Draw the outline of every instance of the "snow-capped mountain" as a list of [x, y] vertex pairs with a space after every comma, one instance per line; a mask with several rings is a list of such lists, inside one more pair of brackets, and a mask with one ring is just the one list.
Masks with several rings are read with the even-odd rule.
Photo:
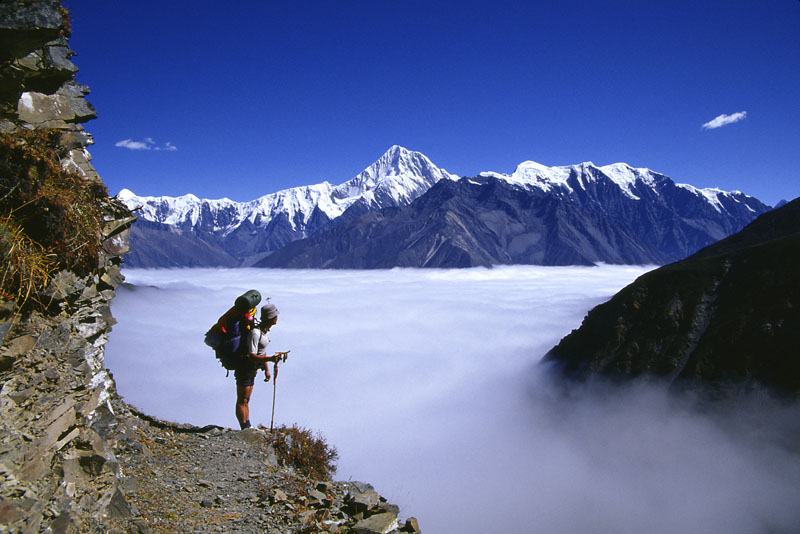
[[502, 264], [589, 265], [600, 262], [619, 264], [662, 264], [682, 258], [737, 231], [769, 208], [758, 200], [738, 192], [698, 188], [676, 182], [661, 174], [620, 164], [598, 167], [590, 163], [563, 167], [549, 167], [526, 161], [511, 175], [487, 172], [473, 178], [438, 182], [427, 193], [406, 207], [367, 214], [358, 220], [343, 223], [322, 234], [290, 244], [255, 264], [266, 267], [329, 268], [452, 267], [486, 266]]
[[395, 146], [358, 176], [335, 187], [328, 182], [279, 191], [249, 202], [199, 199], [191, 194], [181, 197], [138, 197], [125, 190], [119, 196], [130, 208], [140, 207], [132, 235], [133, 252], [125, 261], [134, 266], [264, 265], [275, 266], [416, 266], [487, 265], [501, 263], [664, 263], [681, 258], [737, 231], [769, 207], [745, 194], [678, 184], [660, 173], [620, 163], [598, 167], [590, 162], [569, 166], [548, 167], [531, 161], [522, 162], [511, 175], [487, 171], [473, 178], [460, 179], [433, 164], [425, 155]]
[[548, 167], [532, 161], [527, 161], [520, 164], [511, 175], [492, 172], [482, 172], [481, 176], [494, 177], [519, 186], [531, 189], [538, 189], [562, 198], [575, 198], [587, 194], [596, 196], [604, 188], [615, 186], [627, 197], [633, 200], [647, 199], [653, 195], [661, 195], [666, 188], [679, 188], [696, 197], [703, 199], [716, 211], [721, 212], [740, 203], [747, 209], [754, 210], [747, 202], [760, 205], [758, 201], [738, 191], [727, 192], [717, 188], [699, 189], [688, 184], [675, 183], [670, 178], [646, 168], [634, 168], [624, 162], [599, 167], [590, 162], [569, 166], [560, 166]]
[[[148, 242], [156, 237], [152, 232], [171, 231], [171, 238], [191, 239], [196, 236], [206, 241], [219, 240], [221, 249], [232, 257], [222, 264], [237, 264], [237, 260], [262, 256], [292, 241], [313, 235], [329, 227], [333, 219], [353, 218], [372, 210], [407, 204], [426, 192], [433, 184], [442, 179], [455, 180], [459, 178], [433, 164], [425, 155], [394, 145], [384, 155], [354, 178], [336, 186], [327, 182], [278, 191], [248, 202], [236, 202], [229, 199], [201, 199], [191, 194], [178, 197], [138, 196], [125, 188], [118, 196], [145, 224], [136, 223], [133, 234], [134, 251], [125, 261], [134, 266], [162, 266], [161, 260], [154, 265], [151, 258], [161, 252], [148, 250]], [[214, 264], [219, 264], [219, 256], [214, 256]], [[202, 258], [196, 260], [202, 265]]]
[[394, 145], [378, 160], [355, 177], [337, 186], [324, 182], [316, 185], [302, 186], [271, 193], [249, 202], [236, 202], [229, 199], [201, 199], [191, 194], [178, 197], [166, 197], [138, 196], [126, 188], [117, 195], [131, 209], [139, 208], [137, 215], [145, 220], [166, 224], [183, 229], [193, 229], [227, 235], [247, 221], [257, 227], [265, 227], [278, 216], [285, 216], [293, 229], [303, 233], [317, 208], [330, 220], [337, 218], [355, 205], [361, 205], [366, 210], [407, 204], [425, 192], [440, 179], [458, 179], [458, 177], [436, 167], [425, 155]]

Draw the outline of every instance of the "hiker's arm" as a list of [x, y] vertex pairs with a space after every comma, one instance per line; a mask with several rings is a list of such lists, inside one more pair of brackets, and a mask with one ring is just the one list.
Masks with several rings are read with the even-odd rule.
[[274, 362], [278, 360], [278, 357], [274, 355], [270, 356], [262, 355], [251, 353], [250, 356], [251, 361], [256, 363], [265, 364], [269, 362]]
[[269, 360], [269, 358], [265, 356], [252, 353], [249, 356], [251, 361], [255, 362], [253, 363], [263, 364], [267, 363]]

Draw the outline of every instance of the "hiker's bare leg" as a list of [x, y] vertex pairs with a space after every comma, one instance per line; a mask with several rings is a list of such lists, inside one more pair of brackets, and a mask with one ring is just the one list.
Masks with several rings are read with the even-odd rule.
[[240, 424], [240, 425], [249, 420], [249, 400], [254, 386], [237, 386], [236, 417]]

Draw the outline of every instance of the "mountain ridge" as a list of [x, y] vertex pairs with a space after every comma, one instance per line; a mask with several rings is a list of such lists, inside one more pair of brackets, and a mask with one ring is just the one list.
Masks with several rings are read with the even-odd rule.
[[[129, 265], [142, 267], [227, 266], [247, 265], [293, 241], [314, 235], [331, 227], [334, 220], [353, 218], [373, 210], [410, 202], [425, 192], [438, 180], [458, 178], [436, 166], [423, 154], [395, 145], [355, 177], [336, 186], [328, 182], [286, 189], [245, 202], [238, 202], [227, 199], [201, 199], [192, 194], [175, 197], [139, 197], [126, 188], [117, 196], [142, 219], [149, 222], [144, 225], [134, 224], [131, 237], [134, 243], [133, 252], [126, 260]], [[170, 256], [164, 254], [163, 245], [170, 249], [189, 248], [196, 252]], [[206, 255], [201, 253], [211, 244], [216, 253]], [[174, 233], [175, 228], [183, 232], [179, 235]]]
[[246, 219], [253, 223], [260, 218], [260, 225], [265, 226], [279, 213], [287, 213], [292, 221], [301, 213], [305, 224], [311, 216], [314, 208], [318, 207], [331, 219], [340, 216], [354, 204], [361, 201], [371, 206], [384, 207], [415, 198], [438, 180], [444, 178], [459, 178], [437, 167], [423, 154], [394, 145], [376, 161], [353, 178], [335, 186], [326, 181], [317, 184], [294, 187], [267, 194], [250, 201], [238, 202], [226, 198], [214, 199], [200, 198], [191, 193], [176, 197], [164, 196], [139, 196], [128, 189], [121, 190], [118, 197], [131, 208], [139, 208], [141, 216], [150, 221], [184, 227], [197, 227], [205, 209], [233, 213], [236, 217], [219, 225], [201, 227], [207, 231], [221, 231], [227, 235]]
[[509, 264], [568, 265], [617, 264], [662, 264], [682, 258], [738, 230], [768, 208], [757, 200], [738, 193], [721, 195], [718, 206], [708, 201], [707, 195], [681, 186], [661, 174], [649, 184], [639, 184], [634, 190], [640, 198], [614, 185], [594, 167], [582, 166], [583, 175], [577, 174], [576, 166], [545, 182], [506, 180], [487, 174], [454, 182], [440, 182], [410, 205], [376, 211], [351, 221], [345, 221], [324, 233], [291, 243], [255, 264], [260, 267], [319, 268], [464, 267]]
[[[228, 199], [198, 199], [194, 194], [177, 197], [137, 197], [126, 189], [119, 196], [130, 208], [140, 207], [140, 218], [150, 222], [133, 228], [134, 252], [128, 259], [129, 265], [142, 267], [218, 265], [223, 266], [276, 264], [269, 255], [295, 242], [316, 237], [368, 214], [387, 208], [403, 208], [418, 200], [445, 178], [449, 183], [463, 180], [436, 166], [423, 154], [394, 145], [376, 161], [355, 177], [337, 186], [328, 182], [278, 191], [248, 202], [235, 202]], [[690, 185], [676, 183], [664, 175], [651, 170], [618, 163], [599, 167], [590, 162], [566, 166], [550, 167], [531, 161], [524, 161], [510, 174], [486, 171], [471, 179], [476, 181], [496, 180], [525, 191], [534, 198], [545, 196], [574, 205], [591, 219], [606, 212], [608, 220], [617, 223], [628, 220], [654, 228], [656, 245], [666, 247], [667, 253], [633, 254], [645, 261], [662, 263], [677, 259], [677, 249], [685, 255], [732, 233], [768, 208], [758, 200], [736, 191], [730, 192], [715, 188], [700, 189]], [[659, 224], [650, 208], [643, 208], [637, 204], [669, 205], [665, 218], [676, 221], [679, 230]], [[633, 261], [590, 253], [595, 260], [582, 259], [583, 254], [565, 253], [580, 263], [609, 260], [615, 263]], [[512, 260], [498, 258], [503, 253], [485, 253], [478, 264], [505, 263]], [[179, 245], [170, 241], [178, 241], [195, 252], [170, 256], [164, 254], [164, 248], [176, 250]], [[698, 226], [696, 233], [682, 231], [687, 224]], [[689, 238], [688, 248], [676, 245], [676, 240]], [[607, 237], [618, 234], [613, 228], [606, 228]], [[409, 256], [420, 259], [426, 256], [416, 253]], [[207, 255], [202, 254], [210, 247], [215, 251]]]

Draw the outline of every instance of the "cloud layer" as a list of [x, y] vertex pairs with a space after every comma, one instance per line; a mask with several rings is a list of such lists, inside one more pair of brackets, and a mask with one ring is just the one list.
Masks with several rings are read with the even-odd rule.
[[[679, 403], [654, 387], [634, 387], [612, 393], [599, 388], [566, 398], [554, 391], [544, 369], [536, 363], [561, 337], [577, 326], [587, 311], [644, 272], [641, 267], [608, 266], [592, 268], [509, 267], [496, 269], [355, 271], [213, 270], [125, 270], [129, 286], [121, 287], [111, 306], [117, 321], [108, 344], [106, 361], [125, 400], [162, 419], [234, 427], [235, 385], [202, 342], [203, 332], [247, 289], [259, 288], [281, 311], [269, 350], [292, 350], [278, 378], [275, 412], [276, 424], [297, 424], [323, 432], [340, 451], [338, 479], [366, 480], [401, 508], [402, 517], [418, 516], [424, 531], [433, 534], [486, 532], [745, 533], [791, 531], [800, 525], [799, 409], [776, 406], [765, 398], [753, 398], [715, 413]], [[251, 402], [251, 420], [269, 426], [273, 384], [265, 384], [259, 375]]]
[[167, 151], [175, 151], [178, 149], [170, 142], [166, 142], [161, 145], [156, 144], [153, 138], [148, 137], [141, 141], [135, 141], [131, 139], [127, 139], [119, 141], [115, 144], [116, 147], [125, 148], [131, 150], [144, 150]]
[[722, 114], [710, 121], [703, 124], [702, 128], [707, 130], [712, 129], [716, 129], [731, 124], [744, 120], [747, 115], [746, 110], [731, 114]]

